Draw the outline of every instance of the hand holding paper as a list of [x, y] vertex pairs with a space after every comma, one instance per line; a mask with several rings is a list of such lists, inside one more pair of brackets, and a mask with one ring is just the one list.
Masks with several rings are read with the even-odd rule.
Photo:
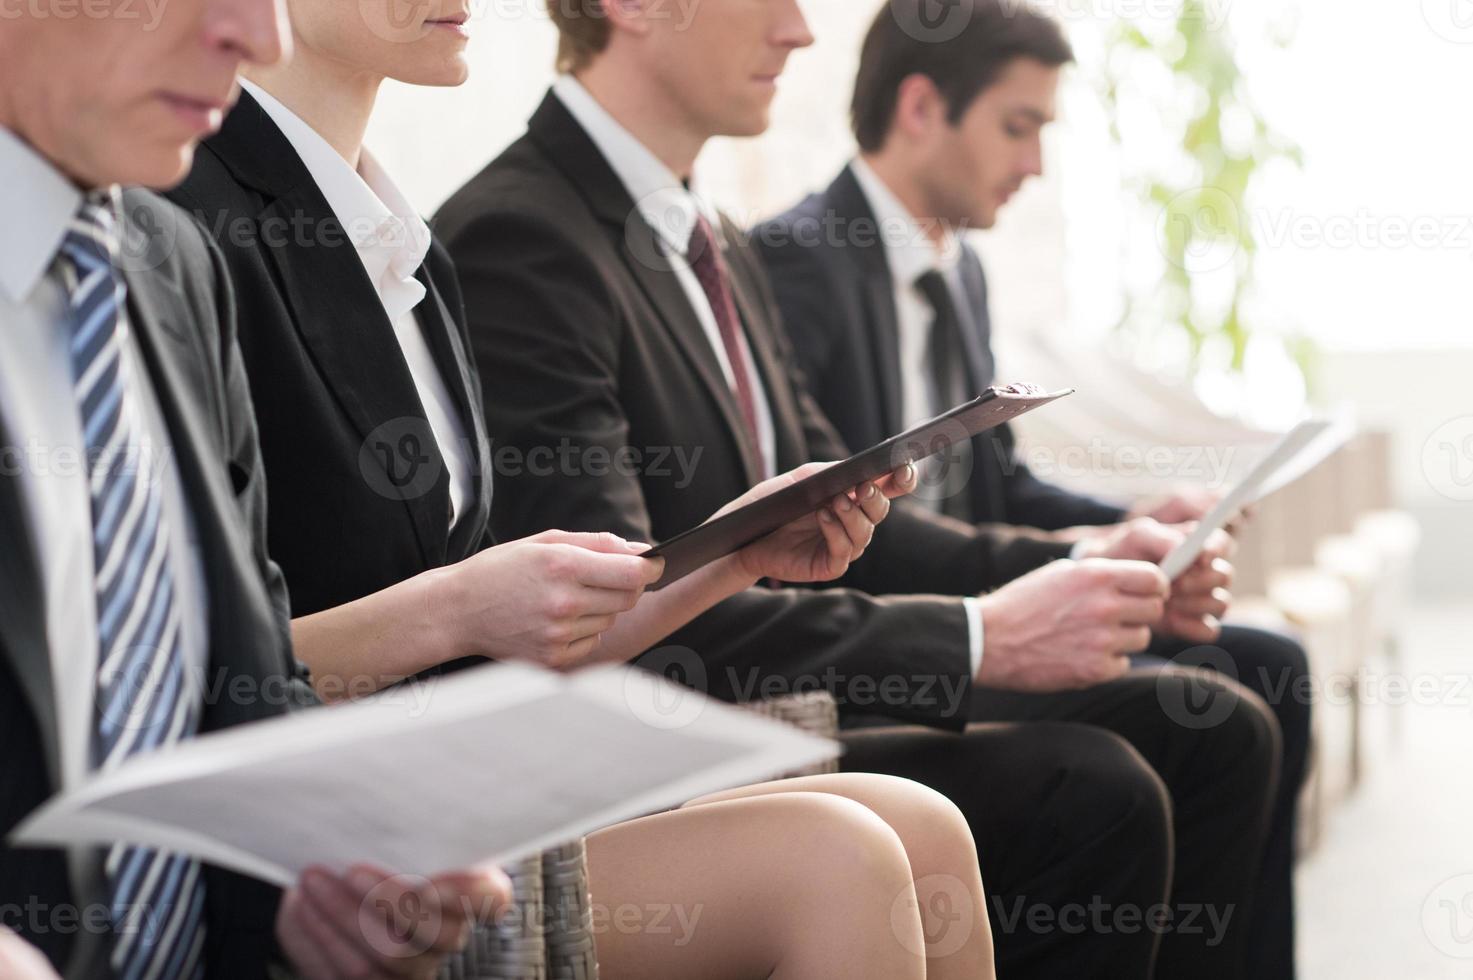
[[297, 972], [307, 980], [331, 980], [344, 975], [416, 977], [436, 977], [446, 957], [464, 948], [474, 923], [492, 923], [497, 912], [511, 900], [511, 881], [497, 869], [440, 876], [432, 880], [409, 875], [391, 875], [381, 869], [358, 865], [340, 876], [319, 868], [309, 868], [297, 886], [284, 893], [276, 921], [276, 938]]
[[1160, 565], [1173, 581], [1184, 573], [1198, 557], [1210, 536], [1230, 523], [1244, 508], [1296, 480], [1325, 460], [1354, 433], [1349, 423], [1321, 420], [1310, 420], [1301, 423], [1283, 437], [1237, 485], [1233, 487], [1199, 523], [1190, 535]]
[[[1232, 600], [1228, 591], [1232, 577], [1232, 568], [1228, 560], [1236, 547], [1230, 535], [1220, 530], [1209, 536], [1202, 552], [1184, 573], [1171, 582], [1170, 593], [1159, 621], [1149, 624], [1154, 628], [1197, 644], [1215, 642], [1221, 631], [1220, 620]], [[1092, 539], [1087, 539], [1081, 555], [1159, 564], [1186, 540], [1192, 528], [1167, 527], [1150, 518], [1137, 518]]]
[[136, 758], [46, 803], [12, 834], [16, 844], [101, 844], [121, 840], [180, 851], [288, 888], [316, 864], [338, 872], [362, 864], [420, 875], [513, 859], [621, 820], [673, 806], [713, 790], [764, 778], [835, 755], [835, 744], [726, 706], [636, 668], [597, 668], [569, 677], [506, 663], [391, 689], [361, 703], [320, 708], [208, 735]]

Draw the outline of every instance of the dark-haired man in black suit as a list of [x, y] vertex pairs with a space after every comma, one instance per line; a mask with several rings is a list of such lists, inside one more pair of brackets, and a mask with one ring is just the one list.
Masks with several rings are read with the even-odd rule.
[[[965, 27], [944, 37], [918, 38], [892, 12], [914, 6], [916, 0], [898, 0], [874, 22], [864, 44], [853, 98], [852, 119], [861, 153], [825, 190], [751, 232], [764, 258], [795, 352], [817, 400], [848, 443], [865, 444], [920, 421], [994, 382], [986, 282], [981, 263], [960, 232], [992, 226], [1000, 209], [1024, 181], [1042, 171], [1040, 131], [1052, 119], [1059, 71], [1073, 56], [1058, 25], [1043, 15], [1001, 0], [975, 0]], [[1290, 694], [1308, 671], [1304, 651], [1288, 638], [1255, 629], [1214, 629], [1186, 639], [1159, 634], [1142, 664], [1176, 657], [1225, 667], [1273, 705], [1283, 733], [1282, 775], [1252, 915], [1248, 976], [1281, 978], [1293, 976], [1292, 854], [1295, 804], [1306, 764], [1310, 707]], [[1199, 518], [1213, 501], [1204, 491], [1186, 491], [1126, 509], [1071, 492], [1038, 478], [1015, 453], [1014, 434], [1007, 427], [977, 439], [955, 461], [954, 480], [936, 479], [927, 496], [935, 509], [964, 522], [1003, 522], [1060, 532], [1059, 538], [1080, 541], [1138, 515], [1173, 523]]]
[[[896, 507], [843, 590], [751, 589], [703, 615], [645, 658], [728, 700], [768, 696], [797, 680], [831, 689], [849, 718], [864, 712], [956, 730], [997, 694], [1027, 691], [1058, 707], [1051, 721], [1021, 726], [974, 725], [961, 735], [892, 728], [850, 733], [845, 766], [914, 777], [950, 795], [971, 819], [991, 895], [1000, 971], [1008, 975], [1146, 976], [1163, 931], [1162, 963], [1198, 976], [1233, 976], [1230, 925], [1211, 937], [1173, 929], [1040, 928], [1018, 913], [1045, 907], [1051, 917], [1095, 894], [1110, 906], [1140, 902], [1154, 855], [1176, 854], [1177, 902], [1212, 906], [1230, 919], [1257, 850], [1275, 774], [1278, 728], [1259, 700], [1231, 683], [1183, 669], [1121, 678], [1126, 656], [1165, 617], [1201, 620], [1165, 599], [1167, 583], [1145, 562], [1103, 560], [1060, 561], [1073, 546], [1017, 529], [970, 525], [917, 508]], [[795, 462], [843, 456], [847, 449], [806, 392], [755, 250], [688, 189], [694, 157], [711, 135], [752, 135], [764, 130], [775, 81], [790, 53], [812, 40], [794, 1], [705, 3], [676, 25], [660, 3], [597, 4], [548, 4], [560, 32], [564, 71], [520, 140], [441, 207], [436, 226], [458, 266], [492, 437], [516, 461], [553, 451], [553, 465], [497, 467], [493, 522], [499, 534], [515, 536], [553, 527], [609, 529], [633, 539], [665, 538], [704, 519], [712, 504]], [[1194, 729], [1173, 721], [1172, 708], [1198, 683], [1230, 709], [1221, 726]], [[1090, 543], [1084, 554], [1129, 554], [1159, 543], [1161, 531], [1148, 523]], [[1153, 842], [1134, 854], [1104, 843], [1124, 834]], [[1096, 725], [1069, 724], [1085, 702]], [[1102, 809], [1090, 804], [1088, 785], [1102, 789]], [[697, 461], [684, 471], [669, 465], [673, 457]]]
[[[273, 62], [284, 53], [282, 9], [270, 0], [174, 0], [148, 28], [119, 10], [75, 19], [35, 6], [0, 25], [0, 378], [0, 838], [51, 795], [80, 783], [90, 772], [203, 733], [281, 714], [311, 701], [310, 687], [291, 654], [282, 577], [265, 555], [262, 478], [253, 417], [234, 335], [232, 298], [218, 254], [191, 219], [156, 196], [118, 185], [167, 186], [187, 172], [196, 139], [218, 127], [235, 93], [235, 71], [242, 61]], [[448, 930], [424, 954], [359, 924], [364, 897], [376, 886], [397, 897], [431, 900], [363, 868], [341, 875], [310, 871], [287, 893], [177, 854], [123, 844], [109, 848], [21, 849], [0, 842], [0, 974], [10, 980], [67, 977], [262, 978], [284, 967], [312, 978], [361, 973], [433, 976], [464, 913], [447, 909]], [[508, 883], [498, 872], [445, 879], [446, 894], [501, 900]]]

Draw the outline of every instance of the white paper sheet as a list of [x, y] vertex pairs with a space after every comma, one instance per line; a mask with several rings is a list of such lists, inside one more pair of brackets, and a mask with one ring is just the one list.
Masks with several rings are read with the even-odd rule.
[[396, 872], [428, 875], [482, 863], [510, 861], [625, 819], [675, 806], [705, 793], [770, 777], [838, 755], [838, 744], [714, 701], [634, 667], [600, 667], [567, 677], [518, 664], [476, 668], [430, 682], [412, 682], [365, 702], [322, 708], [208, 735], [133, 760], [45, 803], [12, 833], [12, 843], [35, 845], [104, 844], [121, 840], [175, 850], [288, 887], [313, 863], [340, 870], [362, 861]]
[[1283, 437], [1259, 462], [1199, 523], [1190, 535], [1162, 561], [1160, 566], [1169, 579], [1174, 580], [1186, 571], [1198, 557], [1211, 534], [1231, 522], [1244, 508], [1303, 476], [1326, 459], [1354, 433], [1354, 427], [1346, 420], [1311, 419], [1300, 423]]

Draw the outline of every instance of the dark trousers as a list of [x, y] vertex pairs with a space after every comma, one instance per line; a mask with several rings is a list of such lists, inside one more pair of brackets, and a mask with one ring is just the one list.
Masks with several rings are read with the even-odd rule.
[[1278, 719], [1260, 697], [1223, 675], [1187, 667], [1236, 663], [1228, 648], [1266, 650], [1265, 646], [1246, 644], [1241, 630], [1226, 631], [1218, 647], [1197, 650], [1196, 655], [1162, 646], [1163, 653], [1176, 653], [1184, 666], [1149, 659], [1124, 679], [1082, 691], [1039, 695], [980, 690], [974, 693], [973, 718], [977, 721], [1066, 721], [1101, 727], [1120, 736], [1140, 752], [1168, 788], [1173, 808], [1174, 850], [1169, 923], [1163, 928], [1155, 976], [1162, 978], [1241, 978], [1251, 949], [1258, 945], [1252, 918], [1259, 896], [1277, 889], [1263, 879], [1262, 870], [1271, 817], [1275, 817], [1284, 747]]
[[1173, 847], [1170, 799], [1165, 785], [1147, 761], [1121, 737], [1093, 726], [1045, 722], [1028, 724], [974, 724], [962, 735], [919, 728], [873, 727], [845, 732], [845, 771], [886, 773], [914, 779], [946, 795], [965, 813], [975, 838], [987, 894], [999, 976], [1015, 980], [1148, 980], [1152, 975], [1159, 936], [1142, 925], [1138, 911], [1159, 908], [1168, 898]]
[[1258, 980], [1294, 980], [1294, 923], [1293, 870], [1297, 820], [1297, 804], [1306, 773], [1311, 729], [1311, 709], [1305, 686], [1308, 675], [1307, 653], [1296, 641], [1281, 634], [1249, 628], [1227, 627], [1218, 645], [1205, 649], [1170, 640], [1156, 642], [1137, 662], [1146, 667], [1153, 657], [1220, 670], [1262, 698], [1274, 712], [1283, 737], [1279, 787], [1274, 802], [1251, 916], [1245, 976]]

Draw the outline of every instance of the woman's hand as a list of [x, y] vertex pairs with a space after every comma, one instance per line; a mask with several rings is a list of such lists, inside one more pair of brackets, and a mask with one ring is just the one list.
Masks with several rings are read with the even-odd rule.
[[[874, 529], [889, 513], [891, 499], [911, 492], [916, 486], [916, 469], [908, 464], [879, 481], [867, 483], [835, 497], [822, 508], [745, 547], [734, 556], [744, 574], [755, 579], [767, 578], [788, 582], [822, 582], [838, 578], [863, 554], [873, 535]], [[742, 497], [723, 508], [717, 516], [763, 498], [829, 467], [829, 463], [811, 463], [758, 485]]]
[[442, 621], [458, 635], [454, 643], [468, 655], [531, 661], [554, 668], [565, 668], [585, 661], [599, 646], [600, 635], [612, 627], [618, 615], [635, 607], [645, 589], [663, 573], [664, 560], [639, 557], [650, 546], [628, 542], [614, 534], [550, 531], [488, 549], [449, 568], [435, 590]]

